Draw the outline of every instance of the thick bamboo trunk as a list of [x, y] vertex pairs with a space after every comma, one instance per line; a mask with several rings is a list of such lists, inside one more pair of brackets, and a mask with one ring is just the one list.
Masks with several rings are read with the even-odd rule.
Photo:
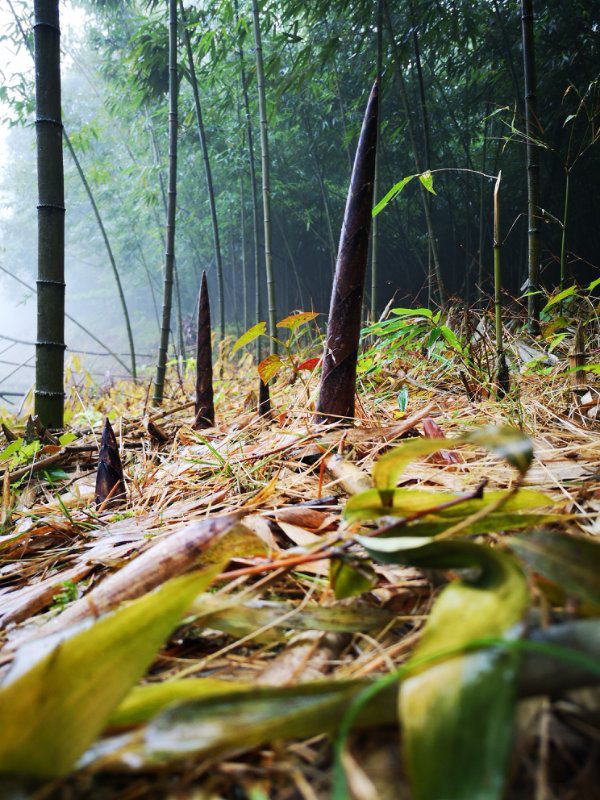
[[270, 349], [271, 353], [277, 352], [276, 335], [276, 311], [272, 253], [271, 197], [268, 131], [265, 79], [258, 0], [252, 0], [253, 23], [256, 57], [256, 64], [258, 91], [260, 126], [263, 206], [265, 269], [267, 288], [268, 312], [270, 340]]
[[169, 337], [170, 332], [173, 286], [173, 276], [175, 253], [175, 223], [176, 201], [177, 159], [177, 92], [178, 88], [177, 75], [177, 0], [169, 0], [169, 161], [165, 263], [161, 332], [156, 377], [153, 398], [153, 406], [160, 406], [163, 400]]
[[528, 226], [528, 326], [531, 333], [536, 334], [539, 330], [539, 299], [538, 295], [540, 271], [540, 183], [538, 150], [535, 140], [539, 139], [541, 133], [537, 111], [537, 96], [534, 45], [534, 20], [532, 0], [521, 0], [525, 101], [525, 114], [527, 145]]
[[356, 370], [360, 333], [362, 304], [372, 215], [373, 189], [377, 143], [379, 81], [376, 80], [369, 97], [357, 148], [341, 233], [328, 321], [328, 325], [317, 411], [318, 420], [322, 422], [354, 417]]
[[58, 0], [34, 0], [34, 27], [36, 96], [36, 125], [38, 180], [38, 258], [35, 411], [45, 427], [59, 428], [63, 425], [64, 391], [64, 300], [65, 294], [64, 271], [64, 187], [61, 106], [60, 45], [59, 9]]
[[[93, 194], [82, 167], [68, 135], [63, 125], [62, 134], [91, 205], [102, 236], [117, 285], [120, 301], [123, 309], [130, 349], [132, 364], [132, 370], [122, 364], [127, 372], [131, 372], [132, 376], [136, 379], [136, 368], [135, 351], [129, 315], [120, 278], [108, 236]], [[29, 52], [33, 54], [28, 40], [18, 15], [11, 1], [7, 0], [20, 33]]]
[[219, 312], [219, 331], [221, 342], [225, 336], [225, 309], [223, 271], [220, 239], [215, 197], [208, 149], [196, 74], [190, 37], [185, 20], [185, 13], [182, 0], [179, 0], [179, 4], [183, 26], [184, 40], [187, 54], [190, 80], [193, 93], [197, 125], [203, 158], [209, 203], [213, 236], [213, 242], [217, 279], [218, 296], [217, 300]]

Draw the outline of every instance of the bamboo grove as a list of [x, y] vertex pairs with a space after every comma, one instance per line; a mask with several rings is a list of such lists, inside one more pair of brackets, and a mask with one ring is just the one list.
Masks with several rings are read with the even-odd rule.
[[[493, 303], [495, 258], [494, 187], [502, 172], [502, 299], [527, 313], [530, 333], [536, 335], [541, 290], [595, 277], [598, 232], [595, 194], [600, 87], [597, 76], [598, 24], [589, 5], [491, 0], [482, 4], [405, 2], [302, 3], [292, 0], [210, 3], [79, 1], [73, 4], [85, 17], [85, 30], [64, 51], [63, 84], [66, 202], [74, 221], [67, 225], [67, 248], [96, 264], [89, 283], [122, 313], [100, 337], [109, 351], [129, 346], [120, 363], [135, 379], [140, 352], [158, 353], [153, 399], [160, 404], [167, 365], [193, 351], [200, 276], [205, 269], [218, 339], [237, 335], [261, 319], [267, 320], [274, 352], [275, 321], [296, 308], [325, 312], [329, 305], [347, 189], [369, 88], [380, 75], [377, 163], [374, 204], [409, 174], [431, 175], [430, 192], [422, 180], [410, 184], [373, 221], [363, 315], [377, 318], [392, 297], [440, 303], [456, 298], [467, 305]], [[36, 29], [35, 58], [43, 57], [45, 28], [35, 27], [28, 4], [10, 0], [13, 22], [5, 35], [18, 48], [32, 47], [31, 31]], [[33, 86], [26, 82], [5, 92], [16, 118], [26, 123], [33, 118]], [[39, 348], [61, 346], [59, 329], [38, 333]], [[57, 126], [40, 105], [37, 112], [40, 148], [45, 149], [43, 127]], [[40, 220], [63, 201], [44, 199], [40, 185]], [[12, 216], [24, 220], [32, 213], [16, 201]], [[75, 63], [86, 73], [85, 85], [71, 77]], [[57, 391], [40, 375], [39, 393]], [[55, 276], [39, 280], [63, 281], [57, 264]]]

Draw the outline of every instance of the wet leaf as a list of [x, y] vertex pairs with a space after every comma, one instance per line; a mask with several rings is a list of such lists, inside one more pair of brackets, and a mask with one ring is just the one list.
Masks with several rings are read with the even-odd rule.
[[143, 675], [162, 643], [172, 630], [195, 596], [209, 584], [217, 570], [213, 569], [175, 579], [97, 621], [89, 619], [59, 634], [35, 641], [21, 648], [13, 665], [0, 687], [0, 771], [48, 777], [67, 774], [79, 756], [102, 730], [109, 716], [135, 682]]
[[593, 604], [600, 604], [600, 544], [592, 539], [564, 534], [557, 531], [541, 530], [510, 539], [509, 545], [522, 561], [532, 570], [558, 585], [567, 593]]

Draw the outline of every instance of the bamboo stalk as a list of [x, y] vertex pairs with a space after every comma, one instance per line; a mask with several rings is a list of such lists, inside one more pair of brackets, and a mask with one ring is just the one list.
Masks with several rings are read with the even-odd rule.
[[176, 184], [177, 178], [177, 92], [178, 88], [177, 69], [177, 0], [169, 0], [169, 161], [167, 215], [163, 302], [160, 342], [154, 391], [152, 403], [155, 407], [161, 405], [163, 400], [169, 337], [170, 333], [175, 249]]
[[509, 391], [509, 377], [507, 364], [503, 346], [502, 304], [501, 257], [500, 203], [499, 197], [501, 178], [500, 170], [495, 184], [493, 196], [494, 240], [493, 248], [494, 254], [494, 296], [495, 318], [496, 352], [496, 372], [497, 398], [503, 398]]
[[[370, 312], [371, 322], [377, 321], [378, 301], [378, 265], [379, 243], [379, 215], [372, 220], [371, 263], [371, 295]], [[382, 0], [378, 0], [376, 16], [376, 75], [377, 79], [381, 84], [382, 76], [383, 44], [383, 5]], [[377, 202], [378, 194], [380, 150], [379, 145], [376, 154], [374, 179], [373, 198], [375, 204]], [[377, 139], [379, 144], [381, 125], [381, 114], [379, 110], [377, 125]]]
[[540, 274], [540, 231], [539, 227], [540, 209], [540, 183], [538, 154], [535, 139], [539, 137], [540, 127], [537, 111], [537, 96], [534, 45], [534, 20], [532, 0], [521, 0], [521, 10], [525, 95], [525, 109], [527, 160], [528, 216], [528, 326], [530, 333], [534, 335], [539, 332], [539, 298], [538, 294]]
[[[129, 342], [132, 365], [131, 374], [136, 380], [136, 368], [135, 349], [128, 310], [120, 278], [108, 236], [93, 194], [82, 167], [65, 128], [62, 125], [62, 134], [91, 205], [102, 236], [117, 285], [119, 296], [123, 310]], [[7, 1], [26, 47], [33, 56], [29, 43], [19, 17], [11, 1]], [[82, 325], [75, 323], [87, 333], [94, 338]], [[120, 362], [129, 373], [130, 369]]]
[[277, 353], [276, 330], [276, 311], [272, 253], [271, 197], [267, 110], [266, 99], [265, 78], [258, 0], [252, 0], [253, 25], [254, 33], [260, 122], [263, 208], [265, 263], [265, 268], [267, 287], [268, 311], [270, 342], [270, 353]]
[[59, 428], [63, 426], [64, 396], [64, 302], [65, 294], [64, 271], [64, 231], [65, 221], [63, 155], [62, 140], [59, 8], [58, 0], [34, 0], [35, 21], [34, 26], [36, 93], [36, 123], [38, 186], [38, 254], [35, 412], [46, 427]]
[[198, 133], [202, 151], [211, 219], [214, 253], [217, 277], [219, 320], [219, 331], [221, 342], [225, 336], [225, 313], [223, 269], [219, 230], [215, 196], [207, 142], [203, 119], [197, 79], [189, 31], [187, 27], [183, 2], [179, 0], [179, 4], [183, 26], [184, 41], [187, 53], [190, 81], [193, 93]]

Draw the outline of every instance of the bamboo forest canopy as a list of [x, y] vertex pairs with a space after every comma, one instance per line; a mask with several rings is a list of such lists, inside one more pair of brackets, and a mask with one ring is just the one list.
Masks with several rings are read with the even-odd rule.
[[[435, 259], [447, 294], [471, 303], [493, 289], [493, 195], [495, 176], [502, 171], [503, 283], [512, 296], [523, 295], [528, 263], [527, 141], [539, 159], [541, 285], [551, 288], [559, 284], [561, 248], [568, 275], [588, 282], [597, 276], [600, 247], [598, 127], [600, 123], [600, 10], [597, 3], [552, 0], [535, 4], [534, 37], [538, 116], [527, 137], [520, 5], [516, 0], [367, 2], [272, 0], [266, 2], [187, 0], [178, 6], [177, 79], [179, 83], [174, 319], [179, 321], [179, 347], [187, 347], [202, 271], [206, 270], [216, 326], [224, 307], [226, 330], [237, 334], [257, 321], [257, 275], [261, 320], [269, 317], [264, 252], [271, 258], [277, 319], [294, 309], [327, 311], [350, 171], [367, 97], [377, 70], [378, 28], [382, 34], [377, 201], [406, 176], [431, 170], [430, 189], [424, 201], [419, 181], [411, 181], [377, 216], [376, 313], [380, 313], [395, 293], [397, 301], [426, 300]], [[90, 327], [111, 320], [106, 341], [126, 352], [128, 340], [113, 272], [118, 272], [137, 350], [155, 352], [159, 336], [167, 202], [169, 52], [167, 2], [74, 0], [60, 4], [63, 24], [76, 17], [72, 35], [63, 38], [63, 121], [106, 230], [103, 236], [74, 162], [65, 152], [66, 258], [67, 311], [76, 300], [89, 306]], [[2, 183], [5, 208], [0, 223], [4, 233], [3, 267], [34, 275], [34, 194], [35, 162], [21, 128], [9, 134]], [[11, 123], [32, 127], [35, 92], [20, 25], [30, 37], [32, 3], [10, 0], [16, 17], [4, 13], [3, 36], [25, 67], [1, 88]], [[270, 246], [266, 249], [261, 179], [265, 178], [260, 146], [262, 133], [269, 133]], [[260, 16], [266, 113], [260, 114], [253, 5]], [[204, 130], [199, 138], [194, 76]], [[216, 278], [222, 270], [222, 300]]]

